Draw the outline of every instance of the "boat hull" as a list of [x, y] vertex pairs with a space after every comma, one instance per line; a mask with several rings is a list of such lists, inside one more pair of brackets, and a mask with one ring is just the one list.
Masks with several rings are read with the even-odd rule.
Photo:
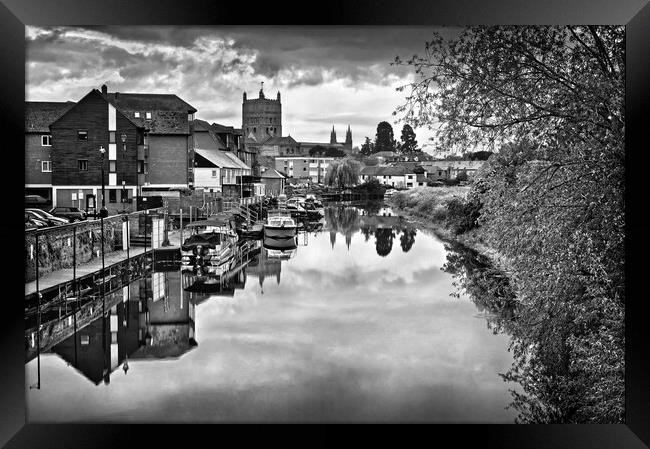
[[265, 225], [263, 230], [264, 234], [264, 238], [283, 239], [290, 239], [296, 236], [296, 226], [287, 226], [281, 227], [267, 226]]

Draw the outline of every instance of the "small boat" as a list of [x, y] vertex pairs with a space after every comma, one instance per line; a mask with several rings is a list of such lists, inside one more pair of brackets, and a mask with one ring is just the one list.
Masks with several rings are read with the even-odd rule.
[[263, 234], [265, 239], [270, 238], [282, 240], [295, 238], [297, 226], [295, 222], [288, 211], [277, 210], [275, 211], [269, 211], [268, 214], [267, 220], [263, 227]]
[[255, 239], [260, 239], [263, 234], [263, 224], [256, 223], [249, 226], [245, 224], [238, 228], [237, 229], [237, 233], [240, 238]]
[[185, 227], [193, 233], [181, 244], [181, 264], [185, 266], [198, 267], [198, 266], [213, 267], [218, 267], [231, 259], [234, 255], [234, 246], [238, 240], [234, 219], [231, 215], [222, 213], [212, 216], [205, 220], [198, 221], [191, 223]]

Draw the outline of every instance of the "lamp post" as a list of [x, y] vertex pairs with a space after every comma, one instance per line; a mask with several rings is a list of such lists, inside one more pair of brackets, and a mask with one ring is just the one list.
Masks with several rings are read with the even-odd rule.
[[127, 213], [126, 208], [126, 186], [125, 188], [126, 181], [124, 180], [122, 180], [122, 195], [121, 200], [123, 209], [122, 211], [123, 213]]
[[101, 181], [102, 203], [102, 207], [100, 210], [100, 218], [103, 218], [109, 215], [105, 205], [105, 191], [104, 168], [104, 160], [106, 149], [102, 146], [100, 146], [99, 150], [101, 154]]

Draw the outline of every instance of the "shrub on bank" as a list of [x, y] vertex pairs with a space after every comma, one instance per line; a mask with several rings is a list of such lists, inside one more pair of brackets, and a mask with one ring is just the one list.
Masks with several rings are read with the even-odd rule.
[[462, 223], [461, 229], [470, 229], [469, 224], [475, 221], [475, 217], [462, 219], [463, 213], [470, 213], [474, 210], [474, 206], [465, 208], [466, 198], [469, 191], [469, 187], [442, 187], [438, 188], [424, 187], [418, 187], [409, 190], [395, 193], [389, 200], [394, 207], [401, 209], [408, 213], [437, 222], [447, 224], [451, 212], [453, 218], [452, 223], [455, 231], [457, 229], [456, 224]]

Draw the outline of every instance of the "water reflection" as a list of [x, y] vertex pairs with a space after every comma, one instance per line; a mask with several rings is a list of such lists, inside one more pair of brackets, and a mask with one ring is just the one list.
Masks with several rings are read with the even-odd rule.
[[[512, 422], [512, 413], [504, 410], [509, 394], [497, 374], [512, 362], [505, 339], [487, 332], [482, 322], [475, 319], [476, 307], [468, 301], [449, 300], [452, 277], [440, 270], [446, 255], [442, 242], [416, 228], [384, 207], [354, 207], [348, 204], [328, 208], [322, 224], [298, 234], [295, 248], [267, 248], [262, 241], [239, 242], [233, 258], [218, 273], [152, 266], [108, 292], [104, 316], [98, 299], [87, 302], [93, 314], [79, 315], [69, 332], [50, 332], [63, 337], [43, 353], [43, 389], [28, 392], [30, 421], [205, 422], [234, 421], [362, 421]], [[34, 378], [34, 365], [27, 363], [27, 378]], [[69, 316], [55, 322], [66, 325]], [[61, 361], [77, 369], [62, 366]]]

